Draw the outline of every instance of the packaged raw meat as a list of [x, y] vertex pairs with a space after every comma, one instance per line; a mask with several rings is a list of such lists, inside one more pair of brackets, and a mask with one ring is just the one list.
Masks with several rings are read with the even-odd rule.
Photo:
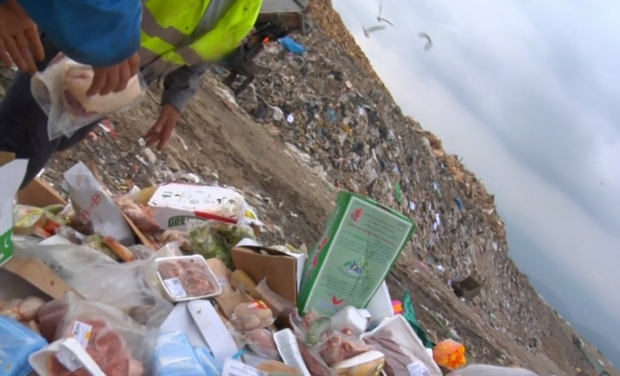
[[259, 328], [247, 332], [243, 334], [243, 343], [254, 353], [262, 358], [274, 360], [280, 360], [280, 356], [272, 332], [265, 328]]
[[8, 301], [4, 304], [0, 304], [0, 316], [9, 317], [21, 322], [28, 322], [36, 319], [38, 309], [46, 303], [43, 300], [37, 297], [30, 297], [23, 299], [16, 299]]
[[157, 376], [174, 376], [178, 375], [193, 376], [201, 376], [205, 373], [197, 358], [193, 348], [184, 332], [178, 331], [160, 334], [153, 359], [153, 374]]
[[[32, 353], [29, 357], [29, 363], [37, 375], [44, 376], [66, 375], [67, 376], [73, 375], [96, 376], [106, 376], [92, 358], [75, 338], [64, 338], [54, 342], [39, 351]], [[50, 367], [53, 363], [55, 364], [60, 363], [67, 371], [58, 372]]]
[[417, 375], [442, 376], [442, 372], [437, 365], [422, 343], [420, 339], [403, 316], [398, 315], [386, 320], [376, 328], [370, 332], [364, 333], [361, 337], [364, 342], [385, 355], [385, 364], [383, 372], [388, 376], [396, 376], [412, 374]]
[[[141, 376], [147, 374], [150, 368], [158, 336], [159, 329], [149, 329], [137, 323], [116, 308], [100, 303], [73, 297], [70, 305], [66, 307], [65, 313], [55, 335], [55, 340], [66, 338], [75, 338], [82, 346], [104, 373], [109, 376]], [[67, 368], [53, 355], [50, 360], [50, 372], [53, 376], [66, 374]]]
[[320, 350], [320, 354], [327, 365], [331, 367], [335, 364], [372, 350], [372, 348], [359, 339], [354, 337], [348, 336], [342, 333], [334, 331], [330, 337]]
[[255, 288], [256, 293], [261, 296], [261, 297], [272, 310], [275, 317], [287, 316], [291, 313], [297, 310], [296, 306], [291, 302], [279, 295], [269, 288], [267, 282], [267, 278], [264, 278]]
[[248, 303], [242, 303], [235, 307], [231, 317], [231, 322], [238, 331], [245, 332], [266, 327], [274, 323], [273, 315], [271, 309], [262, 301], [256, 300]]
[[32, 370], [28, 362], [28, 356], [32, 353], [46, 346], [47, 342], [43, 337], [27, 328], [12, 318], [4, 317], [0, 317], [0, 363], [3, 376], [17, 376], [28, 375]]
[[143, 78], [139, 75], [135, 76], [129, 81], [125, 90], [103, 96], [97, 95], [87, 97], [86, 93], [92, 82], [94, 75], [92, 67], [80, 64], [60, 54], [51, 61], [43, 72], [36, 73], [31, 80], [31, 89], [33, 96], [38, 104], [48, 116], [48, 133], [50, 141], [64, 135], [69, 137], [79, 129], [112, 113], [116, 113], [128, 109], [139, 102], [147, 88]]
[[222, 289], [219, 283], [203, 256], [197, 255], [186, 256], [159, 258], [155, 260], [158, 274], [161, 284], [165, 292], [171, 301], [176, 302], [211, 297], [221, 294]]
[[146, 233], [153, 233], [159, 231], [159, 226], [154, 219], [155, 214], [153, 209], [147, 206], [134, 201], [129, 196], [125, 195], [115, 199], [121, 210], [126, 216], [130, 218], [137, 228]]

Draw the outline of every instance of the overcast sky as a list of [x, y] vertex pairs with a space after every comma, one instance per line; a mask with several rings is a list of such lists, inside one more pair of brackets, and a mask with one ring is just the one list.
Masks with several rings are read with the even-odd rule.
[[[526, 274], [530, 274], [564, 300], [576, 320], [615, 338], [616, 347], [620, 349], [620, 320], [609, 322], [620, 317], [620, 292], [618, 288], [620, 268], [620, 169], [615, 166], [620, 160], [620, 51], [620, 2], [607, 0], [468, 0], [383, 0], [383, 16], [393, 22], [397, 28], [376, 32], [367, 40], [360, 25], [375, 25], [379, 6], [378, 0], [333, 0], [334, 5], [405, 112], [441, 138], [447, 151], [462, 156], [467, 167], [483, 180], [490, 192], [495, 194], [500, 213], [507, 224], [511, 253]], [[429, 52], [423, 51], [424, 41], [416, 35], [421, 31], [427, 32], [435, 44]]]

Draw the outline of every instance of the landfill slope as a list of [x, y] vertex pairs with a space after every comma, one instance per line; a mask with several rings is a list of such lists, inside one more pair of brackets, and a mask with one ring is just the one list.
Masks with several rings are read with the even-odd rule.
[[[457, 157], [444, 151], [439, 140], [412, 119], [404, 117], [329, 3], [322, 0], [313, 3], [313, 29], [309, 35], [297, 39], [309, 50], [304, 57], [290, 57], [277, 45], [271, 46], [257, 61], [261, 71], [252, 87], [235, 100], [219, 83], [225, 73], [214, 68], [203, 80], [194, 101], [183, 116], [168, 150], [163, 153], [152, 152], [139, 144], [138, 139], [156, 120], [161, 89], [155, 84], [141, 107], [111, 118], [116, 133], [99, 128], [84, 142], [74, 149], [58, 154], [43, 175], [58, 187], [65, 170], [79, 160], [89, 163], [112, 191], [125, 192], [135, 184], [141, 186], [173, 179], [194, 182], [227, 184], [240, 188], [266, 224], [262, 239], [264, 243], [283, 242], [312, 245], [318, 238], [340, 188], [367, 195], [410, 216], [417, 224], [416, 235], [391, 274], [389, 284], [394, 299], [400, 299], [405, 288], [411, 291], [419, 321], [436, 342], [454, 335], [467, 345], [469, 362], [527, 366], [543, 375], [590, 375], [593, 369], [572, 341], [573, 329], [542, 301], [509, 257], [504, 226], [496, 211], [493, 198], [471, 172], [465, 169]], [[472, 275], [484, 284], [480, 294], [471, 302], [463, 302], [451, 292], [447, 280]], [[13, 73], [4, 68], [0, 73], [0, 96]], [[613, 375], [619, 374], [606, 364]]]

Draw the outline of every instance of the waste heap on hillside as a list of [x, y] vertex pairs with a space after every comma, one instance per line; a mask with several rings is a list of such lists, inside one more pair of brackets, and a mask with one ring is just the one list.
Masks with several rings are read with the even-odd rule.
[[307, 253], [289, 245], [266, 247], [257, 243], [254, 229], [262, 225], [237, 189], [215, 186], [167, 183], [113, 197], [84, 164], [78, 163], [66, 172], [63, 188], [71, 198], [69, 204], [43, 180], [35, 180], [12, 201], [26, 166], [22, 159], [0, 166], [0, 176], [6, 184], [3, 206], [14, 210], [3, 213], [0, 282], [0, 360], [4, 375], [61, 375], [128, 376], [151, 375], [382, 375], [443, 375], [443, 370], [458, 369], [454, 375], [472, 375], [465, 366], [465, 346], [449, 339], [438, 344], [432, 343], [418, 324], [408, 292], [402, 302], [391, 302], [384, 279], [416, 227], [406, 216], [383, 207], [363, 196], [341, 191], [337, 205], [316, 245]]
[[[536, 294], [508, 257], [504, 226], [496, 211], [494, 198], [461, 163], [458, 157], [444, 152], [440, 141], [412, 119], [404, 116], [385, 89], [358, 67], [361, 62], [350, 58], [350, 51], [344, 51], [321, 32], [315, 31], [295, 38], [307, 51], [301, 55], [291, 53], [277, 43], [271, 43], [255, 61], [262, 70], [251, 88], [235, 99], [257, 122], [262, 123], [285, 142], [288, 152], [310, 168], [332, 186], [368, 196], [413, 218], [418, 226], [416, 241], [407, 248], [405, 254], [418, 256], [421, 268], [429, 268], [446, 280], [476, 276], [484, 287], [476, 307], [481, 317], [489, 317], [490, 324], [508, 333], [519, 343], [529, 347], [533, 338], [549, 335], [511, 326], [518, 321], [528, 322], [539, 319], [531, 300]], [[225, 73], [214, 67], [215, 74], [221, 77]]]

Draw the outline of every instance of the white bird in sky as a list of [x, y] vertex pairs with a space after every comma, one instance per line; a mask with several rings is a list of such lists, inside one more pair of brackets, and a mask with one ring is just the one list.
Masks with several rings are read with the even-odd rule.
[[366, 27], [362, 25], [363, 30], [366, 37], [369, 38], [371, 33], [383, 30], [387, 27], [383, 25], [378, 25], [367, 27]]
[[424, 47], [425, 51], [428, 51], [433, 45], [432, 41], [430, 37], [427, 33], [423, 32], [419, 32], [418, 35], [421, 38], [426, 40], [427, 42]]
[[382, 17], [382, 4], [381, 0], [379, 2], [379, 13], [377, 17], [377, 20], [380, 22], [384, 22], [392, 26], [393, 27], [395, 27], [393, 23], [386, 19]]

